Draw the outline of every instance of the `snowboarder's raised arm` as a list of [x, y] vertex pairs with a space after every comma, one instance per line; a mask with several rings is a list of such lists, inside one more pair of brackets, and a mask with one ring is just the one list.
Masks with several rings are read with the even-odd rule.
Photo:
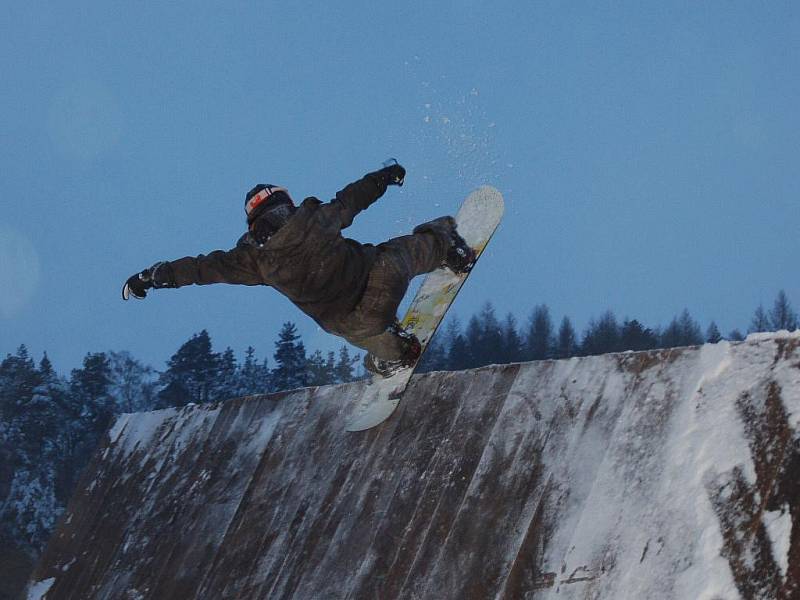
[[216, 250], [206, 255], [199, 255], [195, 257], [186, 257], [172, 261], [159, 262], [147, 269], [129, 278], [123, 289], [123, 298], [127, 300], [131, 295], [140, 299], [146, 297], [147, 290], [154, 288], [175, 288], [193, 284], [202, 285], [221, 283], [248, 285], [259, 285], [264, 283], [254, 259], [246, 247], [239, 246], [229, 251]]
[[352, 224], [355, 215], [367, 208], [383, 195], [389, 185], [403, 186], [405, 174], [405, 169], [395, 161], [382, 169], [374, 172], [369, 173], [362, 178], [348, 185], [336, 194], [336, 198], [326, 205], [325, 210], [337, 211], [342, 230]]

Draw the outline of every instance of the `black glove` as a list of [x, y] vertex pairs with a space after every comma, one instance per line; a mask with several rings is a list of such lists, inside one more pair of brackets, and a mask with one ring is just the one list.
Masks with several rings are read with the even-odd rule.
[[132, 296], [137, 299], [145, 299], [148, 289], [172, 288], [177, 287], [171, 265], [167, 262], [158, 262], [148, 269], [146, 269], [132, 276], [128, 279], [123, 287], [122, 294], [123, 299], [127, 300]]
[[122, 293], [123, 299], [127, 301], [132, 296], [137, 299], [144, 299], [147, 294], [147, 290], [154, 288], [152, 277], [152, 269], [145, 269], [139, 273], [131, 276], [126, 282], [123, 288]]
[[380, 172], [385, 174], [387, 177], [387, 185], [394, 185], [401, 186], [403, 185], [406, 172], [405, 168], [400, 165], [395, 158], [390, 158], [383, 163], [384, 167]]

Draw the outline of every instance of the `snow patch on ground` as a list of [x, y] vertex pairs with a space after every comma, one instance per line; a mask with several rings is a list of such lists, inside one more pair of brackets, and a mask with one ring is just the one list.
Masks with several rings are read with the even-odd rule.
[[61, 572], [66, 572], [75, 563], [77, 559], [73, 557], [72, 559], [61, 567]]
[[109, 432], [110, 443], [117, 445], [126, 455], [131, 453], [140, 445], [146, 445], [156, 434], [157, 429], [162, 425], [166, 418], [177, 414], [177, 409], [166, 409], [147, 413], [123, 414], [119, 416]]
[[789, 553], [792, 528], [792, 523], [790, 511], [788, 506], [784, 505], [780, 511], [766, 512], [764, 516], [765, 525], [770, 539], [772, 543], [773, 556], [777, 562], [781, 570], [782, 575], [785, 576], [788, 568]]
[[29, 587], [28, 591], [27, 600], [44, 600], [47, 593], [50, 589], [55, 581], [55, 578], [49, 578], [35, 583]]
[[728, 562], [720, 557], [723, 541], [717, 518], [706, 491], [706, 482], [720, 472], [726, 472], [736, 466], [744, 466], [747, 480], [755, 481], [755, 472], [729, 386], [736, 373], [730, 373], [732, 362], [729, 343], [703, 346], [693, 379], [697, 382], [674, 421], [666, 459], [668, 466], [662, 484], [665, 494], [662, 501], [674, 517], [680, 519], [681, 525], [677, 528], [685, 539], [675, 536], [673, 549], [677, 550], [687, 543], [694, 551], [687, 553], [692, 559], [676, 578], [676, 597], [701, 598], [729, 597], [737, 592]]
[[[556, 418], [562, 410], [577, 414], [562, 446], [549, 447], [544, 458], [564, 491], [559, 498], [558, 526], [548, 544], [545, 569], [554, 573], [556, 583], [544, 597], [583, 598], [588, 588], [601, 597], [619, 597], [622, 592], [644, 598], [731, 598], [739, 596], [728, 561], [722, 557], [723, 540], [719, 519], [710, 500], [710, 490], [717, 478], [739, 468], [749, 485], [756, 483], [756, 471], [737, 402], [741, 393], [764, 386], [764, 376], [775, 378], [783, 389], [783, 400], [790, 414], [800, 414], [800, 373], [787, 365], [779, 372], [772, 370], [778, 339], [800, 339], [800, 332], [750, 335], [747, 343], [733, 344], [723, 342], [683, 352], [677, 349], [675, 357], [643, 370], [637, 383], [639, 402], [627, 401], [622, 377], [615, 376], [612, 356], [581, 359], [573, 374], [566, 374], [570, 361], [559, 361], [554, 368], [552, 382], [562, 382], [560, 390], [552, 388], [550, 377], [537, 370], [535, 380], [523, 371], [509, 394], [509, 402], [516, 402], [515, 394], [540, 396], [551, 401], [531, 408], [535, 419]], [[767, 516], [766, 521], [775, 556], [786, 573], [792, 521], [786, 509]], [[609, 430], [591, 422], [600, 418], [614, 426]], [[605, 569], [617, 571], [610, 580], [597, 574]], [[585, 576], [587, 582], [565, 584]], [[575, 404], [575, 398], [583, 398], [584, 405]], [[587, 405], [596, 397], [596, 407]]]
[[746, 342], [759, 342], [770, 341], [779, 338], [800, 339], [800, 329], [791, 332], [787, 330], [782, 330], [775, 332], [763, 332], [747, 334]]

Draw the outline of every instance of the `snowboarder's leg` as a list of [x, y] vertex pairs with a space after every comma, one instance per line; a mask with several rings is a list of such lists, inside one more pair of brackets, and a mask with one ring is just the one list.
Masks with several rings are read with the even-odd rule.
[[410, 282], [415, 276], [430, 272], [441, 266], [446, 258], [455, 223], [451, 217], [443, 217], [417, 227], [411, 235], [398, 237], [378, 245], [378, 254], [369, 276], [367, 287], [361, 301], [350, 318], [345, 337], [351, 343], [365, 350], [373, 356], [384, 361], [397, 362], [413, 362], [417, 358], [419, 342], [414, 338], [406, 335], [397, 327], [397, 310], [407, 291]]
[[458, 233], [455, 220], [450, 216], [437, 219], [419, 226], [413, 230], [415, 234], [429, 233], [435, 235], [440, 239], [446, 235], [444, 254], [439, 263], [418, 273], [419, 274], [426, 273], [440, 266], [445, 266], [457, 274], [465, 273], [470, 271], [476, 259], [476, 253]]
[[395, 264], [398, 274], [406, 279], [406, 286], [413, 277], [430, 272], [441, 266], [446, 260], [452, 237], [457, 225], [452, 217], [445, 216], [423, 224], [416, 227], [412, 234], [391, 239], [377, 246], [380, 251], [389, 255]]
[[[347, 338], [356, 345], [366, 349], [364, 344], [373, 338], [383, 340], [388, 328], [397, 321], [396, 314], [411, 281], [415, 276], [430, 272], [441, 266], [446, 256], [449, 245], [450, 234], [454, 225], [453, 218], [444, 217], [417, 227], [412, 234], [392, 239], [378, 245], [378, 253], [370, 272], [367, 286], [361, 301], [350, 318], [347, 330]], [[400, 344], [379, 341], [379, 357], [389, 360], [398, 359]]]
[[347, 340], [368, 352], [365, 358], [365, 366], [368, 370], [384, 375], [397, 367], [414, 363], [419, 356], [420, 344], [416, 338], [407, 334], [397, 326], [397, 310], [406, 293], [411, 280], [416, 276], [430, 272], [444, 265], [451, 266], [451, 255], [458, 242], [470, 250], [457, 233], [455, 220], [447, 215], [416, 227], [411, 235], [394, 238], [378, 245], [378, 255], [370, 273], [367, 289], [351, 320], [352, 327], [348, 328]]

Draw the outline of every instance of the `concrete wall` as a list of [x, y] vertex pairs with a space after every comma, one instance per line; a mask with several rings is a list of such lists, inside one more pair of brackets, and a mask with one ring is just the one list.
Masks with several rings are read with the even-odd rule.
[[360, 435], [344, 432], [344, 418], [365, 384], [336, 386], [121, 417], [97, 455], [37, 568], [31, 597], [53, 599], [325, 598], [381, 599], [592, 598], [791, 598], [800, 595], [800, 444], [800, 335], [756, 336], [743, 343], [490, 367], [457, 373], [434, 373], [414, 378], [397, 413], [383, 425]]

